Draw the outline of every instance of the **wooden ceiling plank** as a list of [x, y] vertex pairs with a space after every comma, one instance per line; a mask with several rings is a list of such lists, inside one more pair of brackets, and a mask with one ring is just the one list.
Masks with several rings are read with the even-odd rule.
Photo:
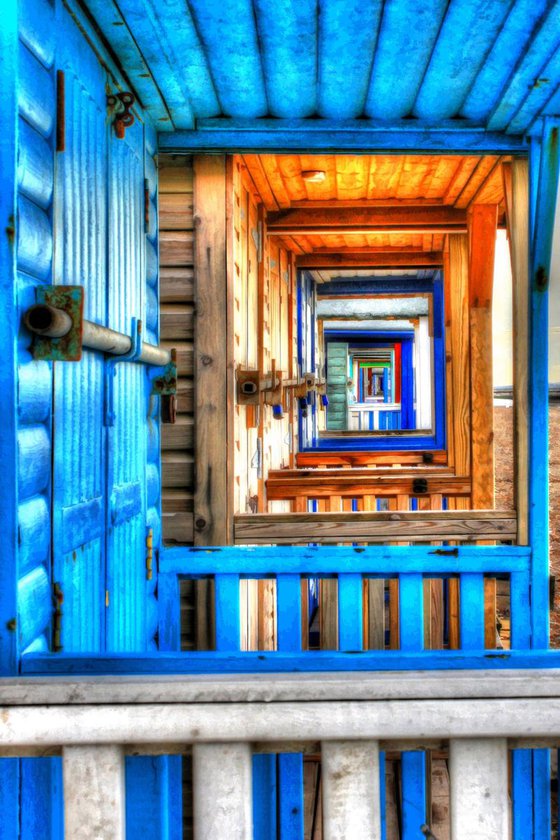
[[391, 198], [371, 199], [367, 198], [352, 200], [328, 199], [310, 199], [302, 201], [295, 201], [291, 202], [291, 207], [295, 209], [303, 207], [307, 208], [326, 209], [334, 207], [340, 208], [389, 207], [426, 207], [439, 206], [443, 205], [443, 198], [439, 197], [431, 198], [413, 198], [407, 199]]
[[470, 178], [457, 198], [454, 206], [458, 209], [463, 209], [467, 208], [483, 183], [494, 168], [499, 159], [495, 156], [486, 156], [481, 158], [476, 168], [473, 172]]
[[337, 198], [343, 200], [357, 200], [365, 198], [367, 195], [369, 168], [369, 159], [354, 155], [337, 155], [335, 159], [336, 163], [337, 193]]
[[276, 164], [286, 188], [290, 201], [295, 199], [300, 200], [304, 200], [307, 196], [305, 184], [301, 176], [301, 169], [299, 155], [293, 154], [280, 154], [276, 156]]
[[443, 262], [443, 256], [441, 252], [398, 251], [394, 252], [388, 251], [383, 252], [372, 250], [357, 252], [342, 252], [326, 254], [314, 253], [306, 254], [296, 258], [296, 266], [302, 268], [361, 268], [384, 268], [389, 269], [399, 267], [419, 267], [441, 266]]
[[268, 230], [271, 235], [291, 235], [304, 234], [323, 235], [339, 233], [356, 235], [369, 233], [418, 234], [429, 232], [464, 232], [466, 228], [466, 214], [453, 208], [443, 207], [402, 207], [394, 208], [330, 208], [326, 209], [314, 208], [309, 209], [302, 207], [268, 215]]
[[443, 197], [444, 204], [453, 206], [482, 158], [471, 156], [460, 157], [457, 167], [450, 179], [446, 192]]
[[470, 205], [477, 203], [484, 204], [504, 204], [505, 201], [504, 196], [501, 169], [502, 157], [496, 159], [496, 163], [471, 200]]
[[261, 163], [276, 200], [281, 208], [289, 208], [291, 204], [291, 199], [289, 195], [281, 173], [278, 167], [277, 160], [277, 156], [272, 154], [260, 155]]
[[242, 155], [242, 165], [244, 165], [253, 182], [254, 186], [264, 205], [268, 211], [276, 211], [281, 209], [281, 205], [278, 203], [266, 176], [263, 166], [261, 156], [257, 155]]

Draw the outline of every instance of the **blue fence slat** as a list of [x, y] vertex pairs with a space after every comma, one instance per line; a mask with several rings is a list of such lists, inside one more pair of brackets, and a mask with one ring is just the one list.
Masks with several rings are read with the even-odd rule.
[[278, 835], [277, 828], [277, 778], [276, 755], [272, 754], [253, 755], [253, 840], [276, 840]]
[[[304, 820], [303, 754], [281, 754], [277, 756], [278, 786], [278, 810], [280, 838], [289, 838], [289, 840], [303, 840]], [[277, 576], [277, 650], [297, 652], [301, 651], [301, 577], [295, 574]]]
[[426, 756], [424, 752], [414, 751], [401, 753], [402, 787], [402, 840], [417, 840], [421, 835], [420, 827], [427, 823], [426, 814]]
[[158, 634], [159, 642], [158, 647], [160, 651], [180, 650], [180, 601], [179, 580], [176, 575], [168, 574], [158, 574]]
[[[426, 823], [426, 753], [413, 751], [401, 753], [402, 789], [402, 840], [411, 840], [418, 837], [420, 826]], [[422, 651], [424, 647], [424, 582], [421, 574], [400, 574], [399, 579], [399, 622], [401, 651]]]
[[357, 651], [363, 649], [363, 599], [362, 592], [363, 586], [361, 574], [343, 574], [338, 576], [338, 610], [339, 650], [353, 650]]
[[240, 585], [239, 576], [235, 574], [215, 574], [215, 599], [216, 651], [239, 651], [241, 638], [240, 609]]
[[[513, 750], [512, 755], [512, 824], [514, 840], [537, 840], [534, 831], [533, 761], [533, 752], [529, 750]], [[530, 590], [530, 581], [529, 572], [515, 572], [510, 575], [510, 619], [511, 647], [516, 650], [529, 650], [531, 641]]]
[[512, 755], [512, 808], [513, 836], [514, 840], [536, 840], [533, 829], [533, 759], [531, 750], [513, 750]]
[[460, 626], [461, 646], [462, 650], [478, 650], [484, 648], [484, 577], [480, 574], [465, 573], [460, 575]]
[[277, 577], [276, 585], [277, 593], [277, 648], [281, 651], [301, 651], [301, 577], [296, 574], [282, 574]]
[[401, 651], [421, 651], [424, 647], [424, 615], [423, 592], [423, 579], [421, 574], [400, 574], [399, 579], [399, 613], [400, 645]]
[[264, 652], [200, 651], [176, 653], [101, 655], [88, 655], [33, 653], [25, 654], [20, 661], [22, 675], [95, 674], [127, 675], [146, 674], [166, 675], [197, 674], [287, 673], [298, 672], [321, 673], [332, 671], [403, 671], [417, 670], [434, 671], [481, 670], [498, 671], [512, 669], [549, 669], [560, 668], [560, 650], [509, 651], [505, 650], [489, 651], [481, 649], [475, 651], [451, 650], [409, 652], [398, 650], [353, 652], [319, 651], [305, 651], [298, 653]]
[[531, 640], [530, 572], [513, 572], [510, 576], [510, 622], [511, 648], [515, 650], [529, 649]]
[[186, 577], [204, 577], [215, 574], [241, 574], [249, 577], [268, 576], [273, 573], [314, 575], [356, 573], [382, 577], [398, 574], [405, 569], [407, 573], [424, 573], [447, 576], [467, 570], [478, 573], [488, 572], [505, 573], [529, 570], [530, 548], [518, 546], [459, 546], [448, 555], [439, 554], [430, 545], [398, 546], [293, 546], [281, 545], [272, 547], [229, 546], [222, 548], [193, 549], [185, 546], [164, 548], [160, 556], [160, 572], [177, 574]]
[[144, 836], [148, 836], [165, 840], [179, 840], [182, 836], [182, 812], [175, 799], [182, 789], [182, 767], [176, 756], [135, 756], [125, 758], [126, 798], [126, 840], [132, 840]]

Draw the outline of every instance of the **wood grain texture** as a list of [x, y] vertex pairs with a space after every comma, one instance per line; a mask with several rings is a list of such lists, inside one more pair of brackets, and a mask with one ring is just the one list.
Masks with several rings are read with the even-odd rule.
[[494, 259], [498, 209], [496, 205], [473, 205], [470, 217], [469, 241], [470, 354], [472, 454], [472, 508], [491, 508], [494, 502], [493, 401], [492, 354], [492, 294], [494, 267]]
[[196, 156], [194, 163], [195, 179], [194, 205], [195, 209], [196, 294], [197, 326], [195, 351], [196, 413], [195, 545], [226, 545], [231, 541], [227, 515], [228, 494], [227, 479], [227, 380], [226, 371], [228, 334], [226, 288], [226, 169], [225, 156]]
[[452, 433], [454, 442], [454, 463], [456, 474], [460, 476], [470, 476], [471, 462], [470, 371], [469, 340], [468, 275], [468, 244], [466, 235], [454, 235], [449, 237], [449, 288], [450, 292], [449, 311], [449, 324], [451, 336], [452, 393], [454, 412]]
[[[507, 209], [510, 251], [512, 263], [513, 287], [513, 327], [514, 415], [515, 453], [514, 470], [514, 495], [516, 507], [518, 511], [518, 540], [521, 545], [528, 545], [528, 458], [529, 454], [528, 431], [529, 414], [528, 401], [529, 320], [527, 302], [529, 298], [529, 221], [528, 209], [529, 181], [528, 163], [524, 160], [514, 160], [511, 165], [511, 201]], [[510, 194], [508, 189], [506, 196]]]
[[[301, 469], [310, 468], [347, 467], [391, 466], [397, 464], [405, 466], [412, 465], [420, 465], [424, 464], [423, 452], [393, 450], [389, 452], [374, 451], [368, 452], [353, 451], [335, 452], [306, 452], [298, 453], [296, 457], [296, 466]], [[435, 465], [446, 465], [446, 452], [443, 450], [429, 452]]]
[[318, 513], [265, 514], [261, 515], [239, 515], [235, 517], [235, 543], [241, 545], [276, 543], [292, 544], [350, 542], [369, 542], [382, 543], [396, 539], [423, 542], [455, 540], [463, 542], [472, 542], [481, 539], [514, 540], [516, 535], [516, 516], [514, 511], [496, 511], [487, 510], [467, 512], [439, 511], [392, 512]]
[[178, 380], [176, 409], [177, 413], [177, 424], [161, 426], [163, 536], [165, 541], [176, 544], [191, 544], [193, 539], [194, 449], [194, 317], [193, 221], [192, 216], [193, 182], [192, 157], [183, 155], [161, 155], [158, 168], [160, 247], [160, 316], [161, 342], [164, 346], [176, 349]]

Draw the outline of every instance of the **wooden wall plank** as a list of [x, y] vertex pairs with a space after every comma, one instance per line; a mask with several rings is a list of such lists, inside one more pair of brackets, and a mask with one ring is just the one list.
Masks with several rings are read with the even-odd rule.
[[195, 354], [196, 404], [196, 441], [195, 529], [195, 545], [225, 545], [231, 542], [231, 524], [228, 520], [227, 451], [226, 445], [228, 430], [227, 405], [227, 343], [228, 339], [226, 245], [226, 156], [199, 155], [194, 158], [195, 181], [194, 185], [197, 324]]
[[510, 164], [504, 164], [504, 170], [511, 173], [511, 190], [504, 189], [507, 203], [506, 207], [513, 280], [513, 364], [515, 459], [514, 463], [515, 479], [515, 503], [518, 514], [518, 543], [523, 546], [528, 544], [528, 384], [528, 364], [529, 320], [527, 302], [529, 298], [529, 181], [528, 161], [524, 160], [515, 160]]
[[470, 375], [469, 340], [468, 277], [468, 243], [466, 235], [449, 235], [449, 322], [451, 331], [452, 383], [452, 393], [454, 410], [453, 427], [448, 434], [453, 434], [454, 464], [457, 476], [470, 476], [471, 458]]
[[160, 155], [158, 172], [160, 247], [160, 328], [162, 345], [177, 350], [178, 385], [176, 406], [177, 420], [175, 425], [161, 425], [163, 537], [166, 542], [191, 544], [193, 539], [194, 445], [194, 386], [193, 381], [194, 365], [193, 346], [194, 322], [193, 237], [192, 201], [193, 182], [192, 157], [184, 155]]
[[469, 242], [470, 361], [471, 390], [472, 466], [472, 508], [492, 508], [494, 503], [493, 407], [492, 346], [492, 295], [495, 246], [498, 212], [498, 205], [473, 205], [470, 219]]

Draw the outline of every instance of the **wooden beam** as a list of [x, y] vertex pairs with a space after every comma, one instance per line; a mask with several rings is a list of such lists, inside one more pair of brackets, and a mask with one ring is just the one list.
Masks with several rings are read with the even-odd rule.
[[[302, 476], [295, 478], [283, 478], [276, 473], [270, 473], [266, 484], [268, 500], [283, 499], [293, 499], [299, 497], [322, 498], [334, 496], [341, 496], [354, 498], [369, 494], [383, 497], [400, 496], [415, 496], [413, 484], [417, 476], [379, 476], [375, 475], [359, 477], [354, 476], [352, 471], [346, 476], [341, 474], [336, 475], [331, 471], [326, 475], [320, 471], [314, 471], [313, 475]], [[427, 479], [429, 494], [434, 493], [452, 496], [468, 496], [471, 492], [470, 478], [445, 475], [427, 475], [423, 472], [422, 477]]]
[[454, 465], [457, 476], [470, 476], [471, 462], [470, 374], [469, 341], [468, 278], [468, 244], [466, 235], [449, 236], [449, 282], [445, 285], [449, 292], [448, 328], [451, 336], [451, 346], [453, 417], [453, 425], [448, 434], [453, 436]]
[[[398, 466], [403, 465], [424, 464], [424, 451], [395, 450], [390, 452], [376, 451], [367, 452], [359, 451], [352, 451], [330, 452], [326, 451], [304, 452], [297, 453], [296, 464], [298, 468], [318, 468], [331, 466], [350, 467], [364, 467], [376, 465]], [[447, 461], [447, 453], [443, 450], [436, 450], [428, 453], [434, 465], [445, 465]]]
[[418, 120], [400, 120], [394, 123], [371, 120], [296, 119], [292, 120], [263, 119], [210, 118], [197, 120], [196, 130], [159, 133], [159, 149], [167, 151], [195, 151], [284, 152], [292, 150], [302, 153], [307, 151], [344, 152], [372, 154], [376, 151], [387, 151], [392, 154], [399, 152], [423, 152], [490, 154], [496, 152], [526, 156], [527, 151], [523, 136], [508, 135], [503, 132], [487, 132], [484, 127], [467, 120], [450, 120], [438, 123], [438, 127]]
[[443, 198], [420, 198], [408, 199], [386, 198], [360, 199], [349, 199], [309, 200], [309, 199], [294, 201], [290, 202], [290, 208], [322, 209], [337, 208], [360, 208], [383, 207], [387, 208], [416, 207], [427, 207], [444, 206], [445, 203]]
[[474, 205], [470, 217], [469, 245], [470, 354], [472, 454], [472, 508], [493, 508], [494, 500], [493, 399], [492, 356], [492, 294], [494, 267], [494, 259], [498, 209], [498, 205]]
[[226, 156], [199, 155], [194, 160], [195, 181], [194, 186], [196, 301], [197, 322], [195, 351], [196, 409], [195, 441], [196, 445], [196, 484], [194, 504], [195, 545], [225, 545], [231, 542], [231, 525], [228, 521], [228, 463], [226, 442], [228, 438], [227, 397], [227, 368], [229, 335], [226, 254]]
[[444, 206], [359, 207], [347, 207], [339, 208], [335, 206], [328, 208], [296, 208], [268, 214], [267, 222], [270, 235], [294, 235], [298, 234], [313, 235], [343, 233], [370, 233], [374, 232], [387, 233], [433, 233], [464, 232], [468, 229], [466, 211]]
[[241, 515], [235, 517], [235, 544], [242, 545], [275, 543], [292, 544], [354, 542], [383, 543], [396, 540], [423, 542], [456, 540], [463, 542], [472, 542], [478, 540], [516, 540], [516, 511], [486, 511], [456, 512], [452, 511], [376, 512], [366, 512]]
[[295, 261], [298, 268], [382, 268], [390, 269], [395, 268], [437, 267], [442, 265], [443, 261], [442, 252], [404, 251], [397, 249], [393, 252], [389, 250], [381, 251], [377, 249], [354, 249], [350, 251], [340, 250], [336, 252], [330, 251], [326, 252], [318, 251], [298, 256]]
[[502, 164], [509, 241], [513, 281], [512, 285], [513, 301], [513, 399], [515, 445], [514, 464], [514, 495], [518, 518], [518, 544], [528, 545], [528, 455], [529, 451], [528, 369], [529, 317], [527, 304], [529, 296], [529, 185], [528, 161], [515, 160], [510, 163]]

